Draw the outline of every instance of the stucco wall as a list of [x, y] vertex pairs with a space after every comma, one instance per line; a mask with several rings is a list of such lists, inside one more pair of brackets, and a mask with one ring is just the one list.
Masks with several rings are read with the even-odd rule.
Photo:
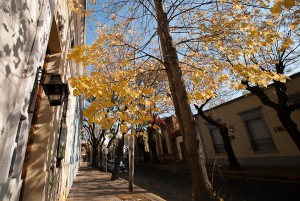
[[[274, 127], [282, 126], [275, 112], [272, 108], [263, 105], [257, 97], [253, 95], [248, 95], [248, 96], [226, 103], [209, 111], [214, 119], [218, 119], [223, 123], [234, 128], [234, 133], [230, 133], [236, 138], [231, 141], [235, 153], [239, 161], [243, 165], [277, 165], [300, 166], [300, 152], [289, 136], [286, 131], [275, 132]], [[261, 110], [263, 121], [266, 123], [268, 131], [275, 145], [276, 150], [271, 152], [257, 152], [253, 151], [249, 140], [249, 138], [246, 127], [239, 114], [255, 109], [255, 108]], [[205, 152], [209, 162], [213, 162], [215, 158], [221, 163], [228, 163], [226, 153], [216, 155], [213, 146], [212, 138], [210, 133], [208, 124], [201, 118], [199, 119], [201, 134], [204, 142]], [[288, 83], [289, 94], [299, 94], [300, 92], [299, 86], [300, 82], [300, 78], [299, 76]], [[296, 110], [292, 116], [294, 121], [300, 126], [300, 111]], [[267, 92], [271, 97], [275, 95], [272, 88], [267, 90]]]
[[[0, 39], [0, 93], [2, 97], [0, 101], [0, 127], [1, 131], [0, 140], [0, 197], [1, 200], [17, 200], [22, 183], [20, 179], [22, 168], [22, 164], [24, 157], [28, 136], [28, 129], [30, 126], [32, 115], [27, 112], [31, 92], [37, 69], [42, 64], [45, 48], [40, 48], [46, 45], [46, 40], [49, 36], [46, 24], [51, 24], [52, 18], [42, 18], [49, 13], [51, 9], [45, 9], [43, 13], [41, 12], [44, 7], [43, 0], [35, 1], [14, 0], [10, 1], [0, 1], [0, 20], [1, 24], [0, 29], [1, 34]], [[12, 176], [8, 176], [10, 166], [15, 145], [16, 135], [20, 119], [23, 120], [20, 128], [19, 141], [17, 148], [16, 161], [18, 164]], [[53, 5], [48, 3], [48, 8]]]
[[[28, 112], [29, 101], [38, 67], [43, 67], [45, 55], [47, 48], [57, 57], [53, 63], [49, 63], [49, 72], [61, 73], [64, 83], [71, 74], [70, 68], [75, 68], [75, 64], [70, 62], [66, 61], [66, 55], [70, 47], [71, 34], [77, 35], [76, 31], [81, 33], [80, 25], [76, 24], [74, 29], [74, 23], [79, 23], [80, 13], [72, 16], [66, 5], [66, 1], [52, 0], [40, 0], [34, 1], [22, 0], [0, 1], [0, 70], [0, 93], [2, 97], [0, 103], [0, 200], [19, 200], [19, 193], [23, 184], [23, 200], [56, 200], [66, 196], [69, 187], [78, 169], [78, 162], [70, 164], [70, 151], [68, 151], [61, 167], [55, 168], [57, 145], [60, 121], [62, 111], [62, 107], [50, 107], [47, 97], [42, 93], [41, 105], [38, 115], [38, 120], [35, 126], [34, 136], [27, 173], [26, 182], [21, 179], [22, 167], [31, 123], [33, 114]], [[69, 99], [71, 105], [67, 122], [68, 128], [72, 135], [68, 135], [67, 146], [72, 149], [78, 140], [76, 136], [80, 132], [74, 124], [76, 110], [75, 106], [76, 98], [72, 96], [71, 88]], [[9, 177], [9, 171], [15, 144], [16, 135], [20, 119], [22, 119], [17, 149], [14, 172]], [[73, 70], [72, 76], [78, 74], [81, 65], [76, 64], [77, 70]], [[81, 42], [75, 41], [75, 45]]]
[[[1, 172], [0, 181], [3, 182], [7, 176], [7, 169], [6, 165], [10, 160], [12, 153], [12, 143], [14, 139], [17, 127], [14, 125], [18, 124], [21, 113], [18, 109], [24, 105], [24, 98], [21, 94], [28, 81], [27, 77], [31, 75], [29, 72], [31, 72], [33, 67], [29, 63], [30, 59], [33, 55], [30, 54], [37, 31], [38, 21], [40, 15], [41, 1], [27, 1], [13, 0], [11, 1], [1, 1], [0, 11], [0, 20], [1, 24], [0, 29], [0, 77], [0, 94], [3, 95], [0, 101], [0, 128], [1, 132], [0, 139], [0, 166]], [[29, 96], [25, 96], [25, 101], [28, 100]], [[34, 71], [32, 74], [35, 75]]]

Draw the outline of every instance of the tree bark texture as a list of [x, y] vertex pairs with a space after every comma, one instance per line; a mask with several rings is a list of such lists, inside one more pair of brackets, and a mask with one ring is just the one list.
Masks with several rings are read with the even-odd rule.
[[295, 109], [299, 109], [300, 105], [297, 103], [291, 104], [293, 105], [288, 105], [289, 98], [287, 92], [287, 88], [286, 83], [283, 83], [278, 81], [274, 81], [274, 86], [275, 88], [278, 101], [278, 106], [276, 110], [277, 111], [277, 115], [283, 126], [296, 145], [299, 150], [300, 150], [300, 133], [298, 129], [297, 125], [291, 118], [291, 114]]
[[102, 150], [105, 139], [103, 135], [103, 139], [101, 143], [100, 142], [99, 151], [99, 157], [100, 169], [102, 167], [103, 163], [103, 151]]
[[163, 56], [165, 64], [166, 72], [167, 72], [173, 99], [178, 105], [175, 106], [176, 114], [179, 121], [183, 135], [184, 144], [186, 148], [188, 165], [191, 176], [193, 187], [193, 201], [204, 201], [215, 200], [210, 182], [209, 182], [206, 170], [205, 165], [203, 150], [198, 150], [199, 144], [197, 144], [197, 132], [195, 123], [192, 114], [190, 106], [188, 102], [187, 94], [178, 59], [176, 49], [173, 43], [169, 28], [169, 21], [168, 21], [163, 8], [163, 4], [161, 0], [154, 0], [156, 12], [158, 23], [158, 32], [162, 49]]
[[132, 132], [130, 136], [129, 137], [129, 191], [132, 192], [133, 192], [134, 178], [134, 145], [135, 137], [133, 133], [134, 131], [133, 127], [132, 130]]
[[154, 139], [153, 138], [153, 131], [154, 131], [153, 127], [148, 127], [148, 142], [152, 155], [152, 163], [154, 164], [159, 163], [157, 152], [156, 147], [156, 143]]
[[283, 126], [288, 133], [289, 135], [292, 139], [299, 150], [300, 150], [300, 133], [298, 129], [297, 125], [291, 118], [291, 114], [287, 111], [282, 110], [278, 110], [277, 113], [277, 115]]
[[118, 142], [117, 147], [115, 152], [115, 156], [116, 156], [114, 160], [114, 168], [112, 172], [111, 179], [112, 181], [115, 180], [119, 179], [119, 173], [120, 163], [123, 157], [124, 138], [124, 134], [122, 134], [122, 138], [117, 140], [119, 141]]
[[92, 167], [94, 168], [98, 168], [98, 148], [97, 144], [93, 144], [92, 149], [93, 150], [92, 157]]
[[98, 154], [99, 149], [99, 145], [102, 138], [103, 137], [104, 139], [104, 135], [105, 131], [102, 131], [102, 132], [99, 137], [96, 136], [95, 125], [95, 123], [90, 124], [92, 125], [84, 125], [84, 127], [89, 134], [90, 136], [90, 138], [88, 138], [89, 144], [91, 145], [92, 149], [92, 167], [94, 168], [98, 168], [99, 152]]

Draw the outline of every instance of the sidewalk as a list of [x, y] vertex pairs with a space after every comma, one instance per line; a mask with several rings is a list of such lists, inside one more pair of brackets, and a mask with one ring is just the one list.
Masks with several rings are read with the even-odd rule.
[[[68, 201], [83, 201], [87, 200], [92, 201], [123, 201], [164, 201], [164, 199], [137, 186], [134, 186], [134, 193], [128, 193], [128, 181], [121, 179], [114, 181], [110, 181], [111, 173], [107, 173], [91, 169], [90, 167], [87, 167], [87, 163], [81, 163], [81, 166], [73, 184], [68, 197]], [[236, 171], [230, 170], [228, 166], [218, 166], [214, 168], [208, 165], [207, 169], [209, 177], [213, 175], [219, 175], [233, 177], [240, 177], [250, 179], [252, 178], [265, 180], [266, 179], [272, 179], [300, 183], [300, 168], [294, 167], [242, 167], [242, 171]], [[156, 168], [165, 169], [176, 172], [177, 171], [188, 171], [187, 164], [180, 162], [172, 161], [167, 163], [155, 164], [147, 164]]]
[[74, 181], [68, 196], [68, 201], [87, 201], [85, 200], [94, 201], [119, 201], [123, 200], [130, 201], [165, 201], [158, 196], [136, 186], [134, 186], [134, 191], [131, 195], [128, 191], [128, 182], [122, 179], [114, 181], [110, 180], [111, 173], [102, 172], [100, 171], [90, 169], [92, 168], [87, 167], [87, 163], [83, 162], [80, 167], [79, 171]]

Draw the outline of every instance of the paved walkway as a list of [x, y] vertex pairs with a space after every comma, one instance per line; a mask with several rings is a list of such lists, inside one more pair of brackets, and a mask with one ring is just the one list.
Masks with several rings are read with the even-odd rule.
[[[75, 179], [68, 197], [68, 201], [120, 201], [124, 200], [129, 201], [164, 201], [164, 199], [137, 186], [134, 186], [134, 192], [130, 193], [128, 191], [128, 181], [121, 179], [114, 181], [110, 180], [111, 173], [109, 173], [93, 170], [89, 167], [87, 167], [87, 163], [83, 162]], [[266, 179], [287, 180], [291, 182], [300, 182], [300, 168], [292, 167], [243, 167], [243, 171], [232, 171], [226, 166], [221, 166], [214, 168], [213, 175], [222, 175], [227, 176], [253, 178]], [[188, 171], [186, 164], [181, 162], [169, 162], [166, 163], [151, 165], [157, 168], [167, 169], [177, 171], [177, 170]], [[210, 166], [207, 167], [209, 177], [211, 177], [213, 168]]]
[[79, 171], [74, 181], [68, 197], [68, 201], [119, 201], [123, 200], [130, 201], [165, 201], [160, 197], [145, 190], [134, 185], [134, 192], [130, 193], [128, 191], [128, 181], [121, 179], [114, 181], [110, 180], [111, 173], [102, 172], [100, 171], [90, 169], [92, 168], [87, 167], [87, 163], [83, 162], [80, 167]]

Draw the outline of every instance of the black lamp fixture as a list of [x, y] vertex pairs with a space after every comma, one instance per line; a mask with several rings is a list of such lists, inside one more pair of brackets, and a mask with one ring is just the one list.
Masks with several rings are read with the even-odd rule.
[[47, 95], [51, 106], [57, 106], [62, 105], [63, 102], [67, 97], [69, 95], [68, 84], [63, 83], [61, 80], [60, 74], [54, 74], [46, 73], [43, 85], [43, 89], [44, 89], [46, 95]]

